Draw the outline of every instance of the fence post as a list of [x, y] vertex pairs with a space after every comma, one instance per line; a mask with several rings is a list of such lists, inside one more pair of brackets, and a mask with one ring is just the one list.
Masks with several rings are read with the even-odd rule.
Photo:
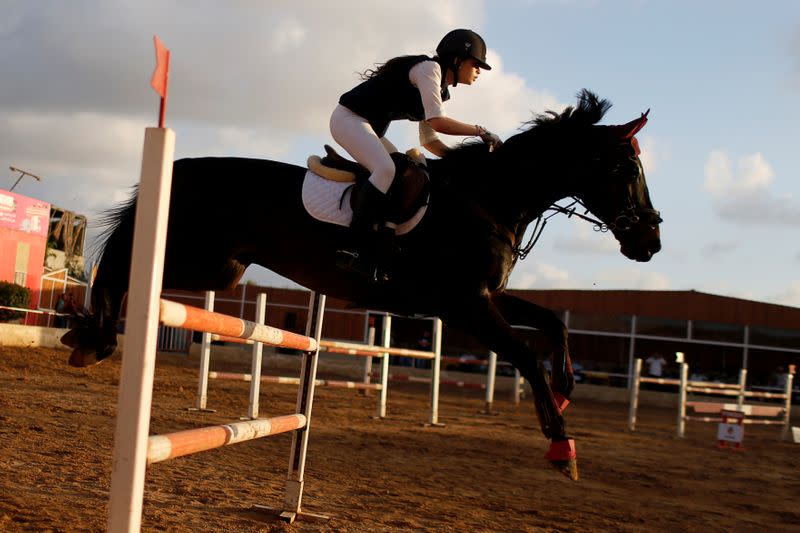
[[288, 475], [284, 502], [287, 509], [281, 515], [291, 523], [301, 512], [301, 507], [304, 484], [304, 474], [315, 386], [319, 350], [326, 296], [312, 292], [310, 296], [306, 336], [313, 336], [317, 341], [317, 351], [303, 353], [296, 412], [305, 416], [306, 422], [304, 427], [293, 432]]
[[687, 391], [688, 373], [689, 368], [687, 363], [680, 363], [680, 377], [679, 400], [679, 404], [677, 422], [677, 436], [683, 438], [685, 431], [685, 416]]
[[781, 436], [781, 440], [785, 440], [788, 436], [790, 428], [790, 421], [792, 397], [793, 386], [793, 382], [795, 371], [795, 365], [789, 365], [786, 376], [785, 392], [786, 396], [784, 407], [785, 411], [783, 428]]
[[[363, 384], [371, 384], [371, 376], [373, 361], [373, 356], [368, 356], [364, 358], [364, 363]], [[369, 317], [367, 317], [368, 323], [367, 345], [373, 346], [375, 342], [375, 332], [376, 334], [374, 323]], [[369, 391], [367, 388], [361, 390], [361, 393], [366, 396], [368, 395]]]
[[495, 388], [497, 361], [497, 354], [491, 350], [489, 354], [486, 383], [485, 408], [483, 412], [486, 414], [492, 414], [493, 400]]
[[159, 315], [159, 299], [162, 285], [175, 143], [175, 133], [167, 128], [146, 128], [135, 221], [127, 314], [125, 355], [122, 359], [119, 383], [118, 410], [115, 433], [107, 530], [113, 532], [140, 531], [147, 454]]
[[[381, 419], [386, 417], [386, 410], [388, 390], [389, 364], [390, 358], [388, 353], [383, 353], [381, 361], [381, 389], [378, 397], [377, 418]], [[391, 343], [391, 314], [385, 313], [383, 317], [382, 346], [386, 347], [390, 347]]]
[[[203, 331], [199, 365], [199, 377], [196, 407], [189, 410], [206, 411], [214, 412], [206, 408], [207, 404], [208, 372], [209, 373], [210, 362], [211, 334]], [[204, 309], [210, 312], [214, 310], [215, 295], [214, 291], [206, 291]]]
[[513, 397], [513, 402], [515, 406], [519, 406], [520, 402], [521, 392], [521, 375], [519, 371], [515, 368], [514, 372]]
[[738, 410], [742, 411], [745, 399], [746, 386], [747, 372], [747, 368], [740, 369], [739, 384], [739, 393], [737, 402]]
[[[251, 376], [249, 404], [247, 418], [254, 419], [258, 418], [259, 414], [259, 403], [263, 347], [263, 343], [259, 342], [254, 342], [252, 350]], [[256, 315], [255, 322], [262, 325], [265, 324], [266, 310], [266, 293], [261, 293], [257, 294], [256, 305]]]
[[640, 379], [642, 364], [642, 358], [635, 358], [634, 362], [632, 379], [630, 381], [630, 391], [629, 414], [628, 426], [630, 431], [635, 431], [636, 421], [638, 406], [638, 401], [640, 385]]
[[440, 385], [441, 356], [442, 334], [442, 320], [438, 317], [434, 319], [434, 328], [433, 345], [434, 357], [431, 363], [432, 367], [431, 388], [431, 413], [429, 423], [432, 426], [444, 426], [438, 422], [439, 389]]

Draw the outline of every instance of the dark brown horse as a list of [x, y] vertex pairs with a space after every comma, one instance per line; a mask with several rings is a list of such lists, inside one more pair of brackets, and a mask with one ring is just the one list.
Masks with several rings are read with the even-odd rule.
[[[402, 248], [389, 283], [380, 286], [336, 267], [336, 251], [352, 245], [348, 228], [319, 222], [307, 214], [300, 199], [305, 168], [275, 161], [233, 158], [200, 158], [175, 161], [174, 168], [163, 286], [170, 289], [223, 290], [235, 286], [249, 264], [259, 264], [302, 285], [361, 306], [407, 315], [440, 316], [448, 326], [464, 329], [517, 368], [532, 386], [536, 410], [544, 436], [553, 441], [549, 459], [572, 477], [577, 477], [576, 461], [568, 454], [558, 456], [568, 439], [561, 411], [562, 398], [569, 398], [574, 385], [565, 326], [553, 312], [504, 292], [511, 271], [524, 248], [522, 241], [527, 227], [561, 199], [573, 198], [600, 220], [591, 219], [599, 229], [611, 231], [620, 244], [622, 254], [635, 261], [648, 261], [660, 249], [659, 214], [651, 204], [634, 134], [646, 123], [645, 116], [621, 126], [597, 126], [610, 104], [584, 89], [576, 107], [538, 117], [492, 153], [480, 142], [453, 149], [440, 159], [427, 161], [432, 182], [428, 212], [417, 228], [400, 238]], [[122, 302], [127, 289], [136, 197], [107, 214], [109, 227], [92, 294], [93, 312], [63, 339], [74, 349], [69, 363], [84, 367], [109, 356], [114, 350]], [[552, 376], [511, 327], [511, 323], [536, 327], [547, 337], [552, 349]]]

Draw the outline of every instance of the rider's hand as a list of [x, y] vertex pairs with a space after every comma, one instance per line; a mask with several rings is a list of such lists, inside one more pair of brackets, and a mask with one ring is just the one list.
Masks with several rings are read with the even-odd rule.
[[478, 129], [478, 134], [482, 141], [488, 145], [490, 153], [496, 148], [500, 147], [503, 143], [499, 136], [487, 130], [483, 126], [475, 125]]

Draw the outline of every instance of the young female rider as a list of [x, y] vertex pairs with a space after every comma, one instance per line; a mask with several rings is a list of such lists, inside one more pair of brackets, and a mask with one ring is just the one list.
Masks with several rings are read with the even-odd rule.
[[[461, 83], [469, 86], [477, 80], [481, 70], [492, 69], [486, 62], [486, 44], [477, 33], [467, 29], [456, 29], [446, 34], [437, 47], [434, 58], [423, 55], [396, 57], [363, 75], [364, 82], [342, 95], [330, 121], [330, 128], [334, 140], [371, 173], [368, 182], [355, 200], [355, 207], [351, 225], [361, 242], [372, 243], [374, 259], [365, 266], [358, 253], [341, 250], [340, 254], [350, 255], [350, 268], [368, 274], [375, 282], [389, 279], [382, 263], [387, 259], [385, 252], [390, 249], [394, 230], [386, 227], [384, 218], [386, 194], [395, 176], [395, 167], [388, 151], [398, 151], [384, 136], [391, 121], [403, 119], [420, 122], [420, 143], [434, 155], [441, 156], [448, 148], [438, 137], [437, 132], [450, 135], [478, 136], [491, 146], [500, 146], [501, 140], [481, 126], [464, 123], [446, 116], [442, 103], [450, 98], [448, 87]], [[353, 261], [363, 263], [354, 267]], [[377, 235], [373, 228], [378, 224]]]

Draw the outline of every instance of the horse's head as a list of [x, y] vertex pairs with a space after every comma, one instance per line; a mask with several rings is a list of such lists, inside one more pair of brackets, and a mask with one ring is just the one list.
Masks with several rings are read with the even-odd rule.
[[578, 196], [585, 206], [602, 221], [601, 230], [610, 230], [620, 244], [622, 254], [630, 259], [638, 261], [649, 261], [661, 248], [659, 225], [662, 220], [659, 212], [654, 208], [650, 198], [640, 155], [639, 145], [635, 135], [647, 122], [647, 112], [638, 118], [624, 125], [610, 126], [592, 126], [587, 145], [589, 156], [580, 172], [585, 172]]

